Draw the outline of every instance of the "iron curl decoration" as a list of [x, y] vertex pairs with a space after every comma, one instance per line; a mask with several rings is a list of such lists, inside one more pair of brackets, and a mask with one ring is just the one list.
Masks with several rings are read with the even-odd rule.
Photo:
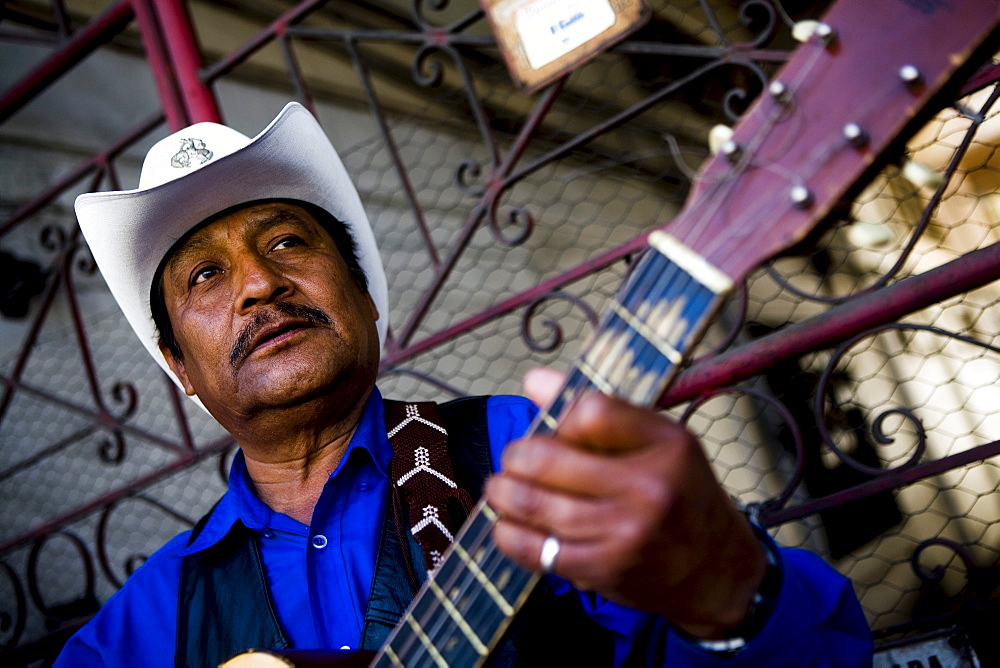
[[6, 576], [14, 591], [15, 612], [0, 611], [0, 632], [8, 636], [6, 640], [0, 642], [0, 647], [9, 648], [17, 645], [25, 629], [27, 620], [27, 602], [24, 588], [15, 571], [4, 561], [0, 561], [0, 569]]
[[[104, 399], [99, 400], [103, 407], [117, 423], [123, 423], [135, 414], [138, 404], [138, 392], [134, 385], [128, 382], [118, 381], [111, 387], [111, 396], [115, 403], [123, 405], [117, 413], [109, 410]], [[101, 441], [98, 451], [101, 460], [107, 463], [117, 465], [124, 460], [126, 449], [123, 431], [119, 429], [112, 429], [110, 438], [106, 438]]]
[[424, 44], [415, 55], [411, 69], [414, 81], [419, 85], [426, 88], [436, 88], [442, 83], [444, 75], [444, 67], [439, 58], [442, 50], [440, 46]]
[[738, 15], [741, 24], [747, 28], [752, 30], [759, 21], [755, 14], [762, 13], [765, 18], [762, 26], [750, 41], [737, 44], [734, 48], [744, 49], [757, 48], [764, 46], [767, 41], [773, 38], [778, 25], [778, 12], [772, 0], [745, 0], [739, 8]]
[[856, 470], [875, 477], [886, 475], [891, 472], [905, 470], [918, 464], [926, 448], [926, 433], [922, 421], [910, 410], [900, 407], [885, 409], [872, 423], [872, 436], [879, 444], [884, 445], [894, 442], [893, 438], [887, 434], [884, 428], [885, 421], [892, 416], [898, 416], [914, 428], [916, 441], [913, 454], [903, 464], [887, 469], [872, 467], [859, 462], [836, 446], [825, 419], [825, 399], [830, 388], [831, 381], [840, 362], [850, 349], [862, 341], [889, 331], [909, 331], [930, 333], [966, 343], [1000, 354], [1000, 348], [972, 338], [932, 326], [906, 323], [892, 323], [869, 329], [842, 343], [836, 348], [818, 380], [814, 396], [813, 413], [820, 438], [843, 463]]
[[990, 95], [981, 107], [979, 112], [964, 112], [970, 124], [944, 170], [941, 183], [929, 199], [918, 220], [910, 225], [911, 229], [906, 243], [901, 246], [898, 256], [890, 267], [869, 285], [846, 295], [825, 296], [808, 292], [796, 286], [774, 269], [772, 262], [765, 264], [763, 268], [782, 290], [803, 300], [826, 304], [838, 304], [870, 294], [885, 287], [903, 270], [913, 253], [919, 240], [923, 237], [931, 222], [933, 215], [945, 194], [952, 186], [953, 179], [964, 157], [971, 146], [979, 128], [986, 119], [989, 112], [1000, 97], [1000, 85], [994, 87]]
[[471, 158], [462, 161], [455, 170], [455, 181], [457, 186], [465, 195], [475, 197], [480, 197], [485, 193], [485, 189], [481, 183], [475, 183], [482, 177], [483, 171], [482, 166], [480, 162]]
[[[85, 613], [95, 613], [98, 607], [95, 590], [95, 575], [92, 555], [82, 540], [74, 534], [63, 530], [56, 530], [38, 538], [33, 544], [29, 552], [27, 564], [27, 580], [29, 593], [36, 608], [49, 620], [60, 620], [65, 621], [71, 616], [81, 616], [86, 611], [76, 611], [68, 616], [64, 613], [75, 604], [93, 607]], [[83, 564], [84, 586], [84, 593], [73, 602], [52, 605], [47, 604], [39, 587], [38, 564], [42, 549], [56, 536], [63, 536], [73, 545]]]
[[[740, 107], [745, 108], [747, 103], [753, 99], [753, 96], [747, 87], [735, 86], [727, 91], [723, 97], [723, 110], [727, 118], [734, 123], [738, 121], [742, 114], [737, 109], [736, 103], [740, 103]], [[738, 66], [747, 69], [760, 83], [760, 90], [764, 90], [769, 82], [769, 78], [762, 68], [752, 61], [740, 59], [731, 61], [729, 64]]]
[[944, 538], [938, 537], [922, 541], [915, 549], [910, 559], [911, 567], [916, 575], [922, 582], [932, 584], [940, 583], [944, 579], [946, 568], [938, 563], [930, 571], [926, 570], [920, 562], [921, 555], [929, 548], [933, 546], [945, 547], [953, 552], [963, 564], [966, 583], [959, 595], [967, 589], [971, 574], [976, 570], [976, 566], [968, 550], [957, 542]]
[[497, 242], [508, 247], [517, 247], [526, 241], [534, 231], [535, 221], [533, 216], [527, 208], [514, 206], [507, 209], [505, 216], [505, 228], [517, 230], [513, 236], [507, 236], [497, 220], [498, 199], [494, 198], [491, 203], [488, 210], [488, 222], [490, 231]]
[[79, 271], [88, 276], [92, 276], [97, 273], [98, 268], [92, 254], [90, 253], [89, 248], [86, 243], [79, 243], [74, 251], [75, 257], [75, 262], [73, 266]]
[[101, 513], [96, 532], [96, 547], [99, 566], [107, 580], [117, 588], [122, 588], [125, 579], [129, 576], [148, 559], [149, 554], [131, 554], [125, 557], [122, 567], [126, 578], [119, 578], [112, 566], [108, 551], [108, 526], [112, 513], [126, 500], [140, 501], [161, 511], [165, 514], [190, 527], [195, 526], [195, 521], [160, 502], [139, 493], [138, 495], [119, 497], [105, 507]]
[[541, 324], [550, 334], [548, 340], [543, 342], [532, 334], [532, 321], [538, 317], [538, 313], [544, 303], [557, 299], [565, 301], [580, 309], [593, 329], [597, 328], [599, 320], [597, 312], [579, 297], [562, 291], [554, 291], [536, 299], [526, 308], [522, 316], [521, 329], [521, 336], [525, 343], [532, 351], [545, 353], [551, 352], [562, 345], [565, 337], [563, 329], [559, 322], [551, 318], [545, 318], [541, 320]]
[[685, 426], [699, 408], [710, 400], [722, 395], [741, 395], [750, 397], [757, 402], [768, 405], [776, 411], [789, 430], [794, 448], [795, 458], [794, 470], [782, 491], [776, 496], [761, 502], [745, 504], [748, 513], [756, 523], [760, 524], [760, 517], [767, 511], [783, 508], [802, 482], [805, 468], [805, 444], [800, 428], [792, 413], [785, 404], [771, 394], [745, 386], [731, 386], [713, 389], [694, 400], [686, 407], [678, 421]]
[[113, 465], [120, 465], [124, 460], [126, 449], [123, 433], [119, 430], [114, 430], [110, 435], [99, 442], [98, 451], [99, 458], [105, 463]]
[[[429, 7], [432, 11], [439, 12], [447, 10], [451, 5], [451, 0], [410, 0], [410, 7], [411, 16], [420, 29], [426, 31], [433, 31], [445, 29], [446, 26], [440, 25], [436, 25], [427, 19], [425, 12], [425, 7]], [[449, 27], [463, 26], [478, 20], [482, 15], [482, 11], [474, 4], [478, 8], [450, 25]]]
[[67, 247], [68, 239], [66, 233], [61, 227], [54, 225], [48, 225], [43, 227], [39, 235], [39, 242], [42, 247], [49, 251], [58, 253]]

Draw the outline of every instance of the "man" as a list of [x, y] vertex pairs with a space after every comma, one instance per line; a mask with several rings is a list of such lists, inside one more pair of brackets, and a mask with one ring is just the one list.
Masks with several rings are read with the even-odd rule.
[[[245, 647], [376, 649], [412, 594], [403, 571], [407, 547], [391, 547], [394, 507], [384, 404], [374, 384], [388, 311], [384, 273], [359, 198], [332, 146], [308, 111], [293, 102], [253, 141], [214, 123], [197, 124], [161, 141], [149, 151], [137, 191], [83, 194], [76, 204], [81, 226], [112, 292], [145, 346], [181, 387], [230, 431], [241, 446], [230, 475], [230, 490], [194, 531], [180, 535], [151, 557], [62, 652], [60, 665], [212, 665]], [[763, 532], [752, 529], [715, 480], [699, 445], [684, 429], [662, 417], [601, 396], [587, 396], [572, 409], [555, 437], [537, 437], [505, 445], [522, 434], [536, 412], [530, 402], [514, 397], [492, 397], [459, 416], [474, 427], [450, 433], [449, 448], [457, 442], [456, 472], [468, 454], [495, 471], [484, 492], [501, 517], [493, 534], [499, 547], [525, 568], [550, 572], [499, 650], [501, 663], [556, 661], [593, 664], [748, 665], [865, 665], [870, 663], [870, 636], [849, 584], [808, 552], [777, 550]], [[543, 405], [558, 388], [558, 376], [544, 370], [528, 376], [527, 393]]]

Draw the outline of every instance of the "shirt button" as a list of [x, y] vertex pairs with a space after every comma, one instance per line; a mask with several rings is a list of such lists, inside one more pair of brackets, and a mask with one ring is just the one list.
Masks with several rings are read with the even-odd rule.
[[269, 529], [265, 529], [262, 533], [263, 538], [272, 538], [274, 537], [274, 533]]
[[342, 650], [349, 650], [351, 649], [349, 645], [344, 645], [339, 648]]
[[359, 490], [363, 492], [367, 490], [369, 486], [368, 483], [361, 483], [359, 486]]
[[318, 549], [322, 549], [326, 547], [328, 543], [327, 538], [323, 535], [315, 535], [312, 539], [311, 543], [314, 548]]

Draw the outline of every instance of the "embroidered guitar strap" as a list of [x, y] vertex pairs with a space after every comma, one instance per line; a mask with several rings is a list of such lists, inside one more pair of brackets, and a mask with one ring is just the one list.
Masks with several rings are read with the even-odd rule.
[[429, 572], [435, 568], [473, 505], [472, 499], [467, 491], [458, 486], [447, 448], [447, 431], [444, 427], [436, 404], [432, 402], [409, 403], [384, 400], [385, 420], [388, 438], [393, 450], [391, 466], [392, 483], [399, 491], [409, 508], [410, 531], [422, 549], [426, 568]]

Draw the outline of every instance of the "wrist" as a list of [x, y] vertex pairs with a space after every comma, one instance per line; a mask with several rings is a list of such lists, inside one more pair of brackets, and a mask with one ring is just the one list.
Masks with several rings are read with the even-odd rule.
[[774, 544], [762, 529], [755, 525], [751, 525], [759, 547], [763, 551], [765, 564], [762, 576], [755, 578], [756, 586], [749, 598], [749, 603], [740, 609], [744, 611], [733, 624], [708, 625], [678, 625], [680, 633], [690, 642], [708, 652], [727, 656], [737, 653], [762, 631], [776, 605], [780, 592], [782, 577], [780, 558]]

